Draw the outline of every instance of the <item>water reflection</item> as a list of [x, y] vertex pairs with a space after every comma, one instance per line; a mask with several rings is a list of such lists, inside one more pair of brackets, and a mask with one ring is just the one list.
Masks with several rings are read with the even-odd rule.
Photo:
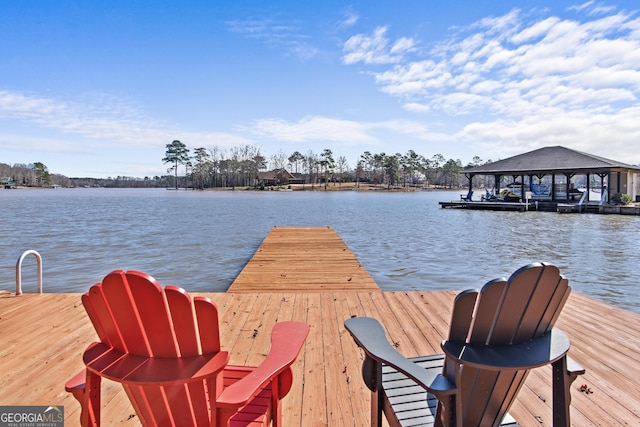
[[[557, 264], [575, 289], [619, 306], [640, 312], [640, 286], [635, 279], [640, 276], [639, 217], [609, 215], [465, 211], [440, 209], [437, 201], [458, 199], [458, 192], [381, 193], [327, 192], [181, 192], [158, 190], [74, 189], [70, 190], [22, 190], [0, 191], [0, 201], [4, 220], [0, 225], [0, 288], [12, 290], [15, 282], [15, 262], [24, 249], [36, 249], [42, 254], [44, 262], [44, 289], [49, 292], [82, 292], [115, 268], [145, 270], [164, 283], [176, 283], [190, 290], [224, 291], [238, 274], [273, 226], [331, 226], [338, 232], [378, 283], [384, 290], [459, 289], [481, 286], [490, 279], [511, 274], [517, 268], [534, 260]], [[23, 286], [35, 288], [35, 260], [28, 258], [24, 262]]]

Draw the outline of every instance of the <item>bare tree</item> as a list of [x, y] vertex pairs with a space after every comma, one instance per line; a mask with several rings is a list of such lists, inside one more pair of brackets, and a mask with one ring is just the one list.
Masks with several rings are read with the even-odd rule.
[[344, 175], [348, 170], [348, 162], [345, 156], [340, 156], [337, 161], [337, 168], [339, 176], [339, 184], [340, 188], [344, 177]]
[[288, 160], [288, 156], [286, 154], [283, 150], [279, 150], [276, 154], [271, 156], [271, 168], [274, 169], [280, 169], [285, 168]]
[[194, 178], [194, 187], [198, 187], [200, 189], [204, 189], [205, 183], [211, 175], [213, 167], [213, 163], [209, 154], [205, 148], [200, 147], [195, 149], [193, 158], [194, 162], [192, 173]]

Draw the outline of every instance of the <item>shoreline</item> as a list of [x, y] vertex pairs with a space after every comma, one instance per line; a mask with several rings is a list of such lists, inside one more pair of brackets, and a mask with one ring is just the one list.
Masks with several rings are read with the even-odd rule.
[[[460, 188], [444, 188], [432, 186], [412, 186], [408, 185], [404, 186], [400, 185], [389, 186], [385, 184], [378, 184], [348, 182], [339, 184], [330, 183], [325, 187], [323, 183], [317, 184], [290, 184], [275, 186], [256, 187], [250, 186], [224, 187], [210, 187], [202, 189], [196, 189], [192, 187], [179, 187], [177, 191], [372, 191], [405, 192], [430, 191], [437, 190], [452, 191], [465, 190]], [[164, 189], [173, 191], [177, 190], [172, 187], [138, 187], [134, 186], [128, 187], [43, 187], [18, 186], [10, 189], [13, 190], [44, 190], [67, 189], [92, 189], [97, 188], [120, 189]]]

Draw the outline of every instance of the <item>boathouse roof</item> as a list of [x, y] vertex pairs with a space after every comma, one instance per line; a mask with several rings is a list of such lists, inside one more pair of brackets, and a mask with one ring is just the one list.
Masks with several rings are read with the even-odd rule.
[[559, 146], [546, 147], [476, 167], [465, 169], [462, 173], [467, 175], [488, 174], [499, 174], [550, 173], [577, 172], [581, 171], [595, 173], [622, 170], [632, 170], [640, 173], [640, 166], [636, 166]]

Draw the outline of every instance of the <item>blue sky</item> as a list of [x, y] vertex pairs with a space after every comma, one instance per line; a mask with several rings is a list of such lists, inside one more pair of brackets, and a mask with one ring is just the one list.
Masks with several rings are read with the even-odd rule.
[[311, 2], [289, 1], [103, 1], [26, 0], [3, 3], [0, 24], [0, 163], [45, 163], [51, 172], [73, 177], [150, 176], [165, 174], [168, 166], [162, 163], [166, 145], [177, 138], [192, 149], [199, 147], [225, 149], [246, 145], [258, 146], [265, 156], [332, 149], [334, 157], [345, 156], [353, 167], [363, 152], [395, 154], [413, 150], [427, 158], [439, 154], [468, 163], [475, 157], [496, 160], [545, 146], [560, 145], [632, 164], [640, 164], [640, 6], [634, 1], [399, 1]]

